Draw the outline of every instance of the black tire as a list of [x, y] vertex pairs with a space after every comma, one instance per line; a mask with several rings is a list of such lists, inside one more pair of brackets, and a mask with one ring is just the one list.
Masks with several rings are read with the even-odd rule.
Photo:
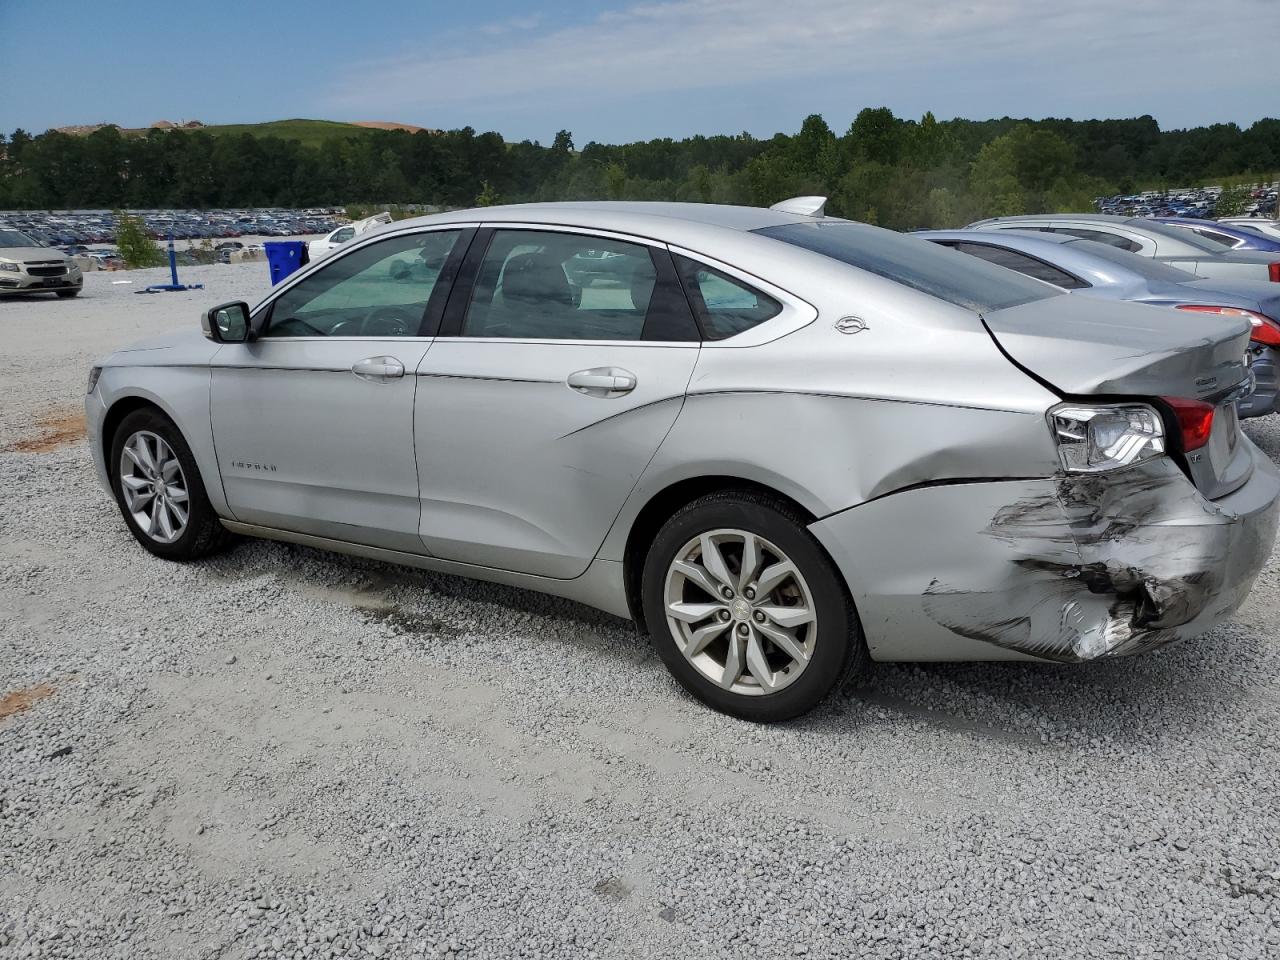
[[[655, 649], [675, 678], [697, 699], [719, 711], [753, 722], [770, 723], [793, 719], [813, 709], [835, 689], [869, 670], [870, 660], [856, 611], [843, 578], [820, 544], [807, 529], [806, 520], [784, 502], [745, 488], [711, 493], [684, 506], [661, 528], [646, 556], [641, 582], [642, 604]], [[684, 657], [668, 623], [664, 596], [667, 572], [681, 547], [701, 534], [721, 528], [741, 529], [772, 542], [792, 560], [809, 586], [817, 616], [817, 633], [810, 660], [795, 680], [777, 692], [751, 695], [733, 692], [715, 684]]]
[[[156, 408], [143, 408], [130, 413], [122, 420], [111, 439], [108, 455], [108, 468], [116, 501], [128, 528], [141, 545], [156, 556], [173, 561], [190, 561], [224, 550], [235, 541], [235, 537], [223, 527], [210, 503], [200, 474], [189, 447], [176, 425]], [[123, 448], [131, 436], [144, 430], [160, 436], [169, 446], [180, 464], [186, 483], [188, 497], [188, 525], [179, 538], [170, 543], [162, 543], [152, 538], [138, 524], [126, 506], [121, 483], [120, 464]]]
[[66, 299], [76, 297], [82, 291], [78, 288], [73, 290], [60, 290], [56, 291], [56, 297]]

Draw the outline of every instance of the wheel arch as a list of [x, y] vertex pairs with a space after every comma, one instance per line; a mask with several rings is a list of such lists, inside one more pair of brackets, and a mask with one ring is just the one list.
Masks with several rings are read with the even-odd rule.
[[818, 519], [813, 512], [792, 497], [765, 483], [727, 474], [718, 474], [685, 478], [671, 483], [652, 494], [636, 514], [628, 529], [622, 557], [625, 594], [631, 615], [641, 631], [647, 630], [641, 593], [641, 576], [649, 549], [663, 524], [685, 505], [711, 493], [728, 490], [745, 490], [766, 496], [787, 505], [810, 524]]
[[160, 413], [177, 425], [172, 414], [154, 399], [139, 395], [126, 395], [118, 398], [108, 407], [103, 417], [99, 440], [108, 474], [114, 482], [116, 466], [110, 454], [116, 433], [124, 419], [130, 414], [141, 409], [150, 408]]

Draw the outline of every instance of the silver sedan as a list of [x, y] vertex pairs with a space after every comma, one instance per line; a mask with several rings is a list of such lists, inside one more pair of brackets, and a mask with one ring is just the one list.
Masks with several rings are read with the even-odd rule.
[[1248, 322], [1066, 296], [1052, 286], [904, 235], [822, 216], [820, 198], [799, 198], [769, 210], [685, 204], [567, 203], [461, 211], [383, 226], [284, 281], [254, 308], [234, 302], [209, 309], [197, 330], [122, 349], [92, 369], [86, 406], [96, 470], [138, 542], [158, 557], [188, 561], [225, 546], [237, 535], [264, 537], [541, 590], [637, 620], [678, 682], [707, 704], [743, 718], [767, 722], [801, 715], [874, 660], [1020, 660], [1070, 662], [1129, 654], [1207, 630], [1237, 609], [1273, 547], [1280, 476], [1239, 429], [1233, 402], [1247, 383]]

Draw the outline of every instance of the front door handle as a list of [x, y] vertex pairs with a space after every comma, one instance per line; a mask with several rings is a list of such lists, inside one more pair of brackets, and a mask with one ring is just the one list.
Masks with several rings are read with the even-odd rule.
[[374, 382], [386, 382], [404, 377], [404, 367], [396, 358], [389, 356], [379, 356], [362, 359], [352, 365], [351, 370], [357, 377]]
[[637, 385], [637, 377], [632, 373], [624, 369], [613, 367], [600, 367], [575, 372], [569, 375], [566, 382], [569, 387], [588, 396], [603, 398], [612, 398], [622, 396], [634, 390]]

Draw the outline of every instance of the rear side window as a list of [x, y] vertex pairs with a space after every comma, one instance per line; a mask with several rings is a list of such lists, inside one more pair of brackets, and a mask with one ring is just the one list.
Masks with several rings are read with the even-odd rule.
[[979, 259], [959, 257], [929, 241], [862, 224], [840, 221], [815, 221], [758, 229], [755, 233], [804, 248], [904, 285], [931, 296], [976, 312], [988, 312], [1058, 295], [1059, 291], [1012, 271], [986, 263]]
[[1212, 230], [1201, 228], [1197, 228], [1195, 232], [1205, 238], [1229, 248], [1234, 248], [1239, 241], [1235, 238]]
[[1142, 249], [1141, 245], [1123, 236], [1106, 232], [1081, 228], [1055, 227], [1048, 228], [1046, 232], [1064, 234], [1108, 245], [1125, 251], [1136, 252]]
[[1053, 284], [1064, 289], [1078, 289], [1090, 286], [1088, 283], [1060, 269], [1034, 257], [1015, 251], [993, 245], [965, 242], [954, 244], [957, 250], [1005, 268], [1014, 270], [1024, 275]]
[[676, 266], [686, 291], [700, 317], [705, 337], [709, 340], [726, 339], [773, 318], [781, 312], [782, 306], [776, 299], [720, 271], [686, 257], [674, 255]]

